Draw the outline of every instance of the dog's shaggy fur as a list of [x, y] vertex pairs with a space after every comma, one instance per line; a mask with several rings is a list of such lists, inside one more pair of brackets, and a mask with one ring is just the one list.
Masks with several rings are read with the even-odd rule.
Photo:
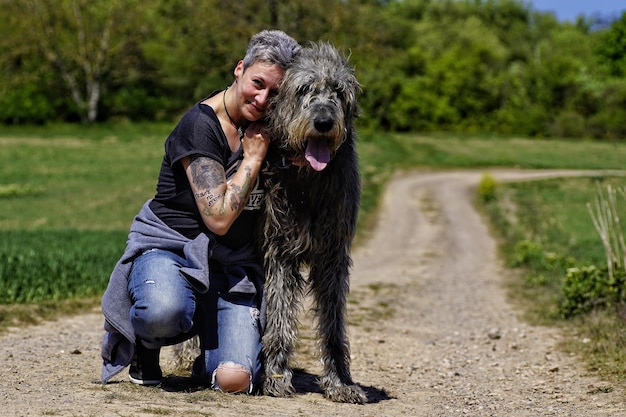
[[[361, 88], [345, 57], [328, 43], [317, 43], [303, 49], [286, 72], [273, 103], [268, 122], [269, 134], [272, 140], [268, 154], [269, 168], [264, 174], [266, 194], [261, 224], [262, 250], [266, 275], [267, 322], [263, 338], [264, 378], [262, 388], [265, 395], [288, 396], [294, 392], [290, 363], [297, 338], [297, 319], [302, 297], [307, 290], [312, 294], [323, 370], [320, 385], [326, 397], [338, 402], [361, 403], [368, 401], [362, 389], [353, 383], [350, 373], [350, 354], [345, 315], [349, 284], [350, 252], [356, 224], [360, 194], [360, 182], [355, 145], [356, 136], [353, 122], [358, 113], [357, 98]], [[308, 267], [308, 280], [301, 275], [302, 266]]]

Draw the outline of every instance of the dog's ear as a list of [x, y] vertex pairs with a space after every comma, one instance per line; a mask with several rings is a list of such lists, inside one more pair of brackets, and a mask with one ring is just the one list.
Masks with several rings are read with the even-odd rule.
[[348, 118], [356, 118], [360, 116], [360, 108], [358, 100], [362, 91], [359, 83], [354, 74], [354, 69], [347, 67], [346, 71], [350, 73], [344, 77], [345, 82], [342, 88], [344, 96], [344, 103], [346, 107], [345, 113]]

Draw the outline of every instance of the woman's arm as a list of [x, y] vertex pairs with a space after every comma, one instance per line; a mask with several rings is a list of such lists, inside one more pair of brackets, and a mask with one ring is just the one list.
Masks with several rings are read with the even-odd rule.
[[185, 157], [181, 160], [203, 221], [212, 232], [218, 235], [225, 235], [243, 209], [261, 169], [269, 142], [262, 132], [260, 123], [249, 126], [242, 141], [242, 145], [244, 149], [244, 157], [239, 168], [228, 183], [223, 166], [218, 162], [208, 157], [196, 156]]

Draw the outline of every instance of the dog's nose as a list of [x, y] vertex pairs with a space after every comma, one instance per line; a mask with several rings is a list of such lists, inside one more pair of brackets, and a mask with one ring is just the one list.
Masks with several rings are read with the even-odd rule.
[[324, 133], [325, 133], [331, 130], [333, 126], [334, 122], [332, 118], [333, 117], [319, 117], [314, 120], [314, 126], [319, 132]]

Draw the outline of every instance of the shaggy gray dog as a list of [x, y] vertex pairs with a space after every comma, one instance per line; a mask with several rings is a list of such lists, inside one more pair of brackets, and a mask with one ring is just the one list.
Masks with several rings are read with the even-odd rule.
[[[355, 148], [356, 137], [353, 122], [358, 112], [357, 98], [361, 88], [345, 57], [328, 43], [318, 43], [302, 50], [287, 70], [274, 100], [268, 123], [268, 129], [272, 140], [268, 154], [269, 167], [264, 174], [266, 194], [261, 224], [266, 282], [267, 322], [263, 338], [263, 360], [264, 364], [263, 393], [274, 396], [288, 396], [294, 393], [290, 363], [297, 338], [297, 317], [305, 291], [313, 296], [323, 373], [319, 382], [326, 397], [337, 402], [362, 403], [368, 400], [362, 389], [353, 383], [350, 373], [350, 353], [346, 324], [346, 300], [349, 290], [350, 251], [356, 224], [360, 194], [360, 179]], [[308, 267], [308, 280], [301, 275], [302, 266]]]

